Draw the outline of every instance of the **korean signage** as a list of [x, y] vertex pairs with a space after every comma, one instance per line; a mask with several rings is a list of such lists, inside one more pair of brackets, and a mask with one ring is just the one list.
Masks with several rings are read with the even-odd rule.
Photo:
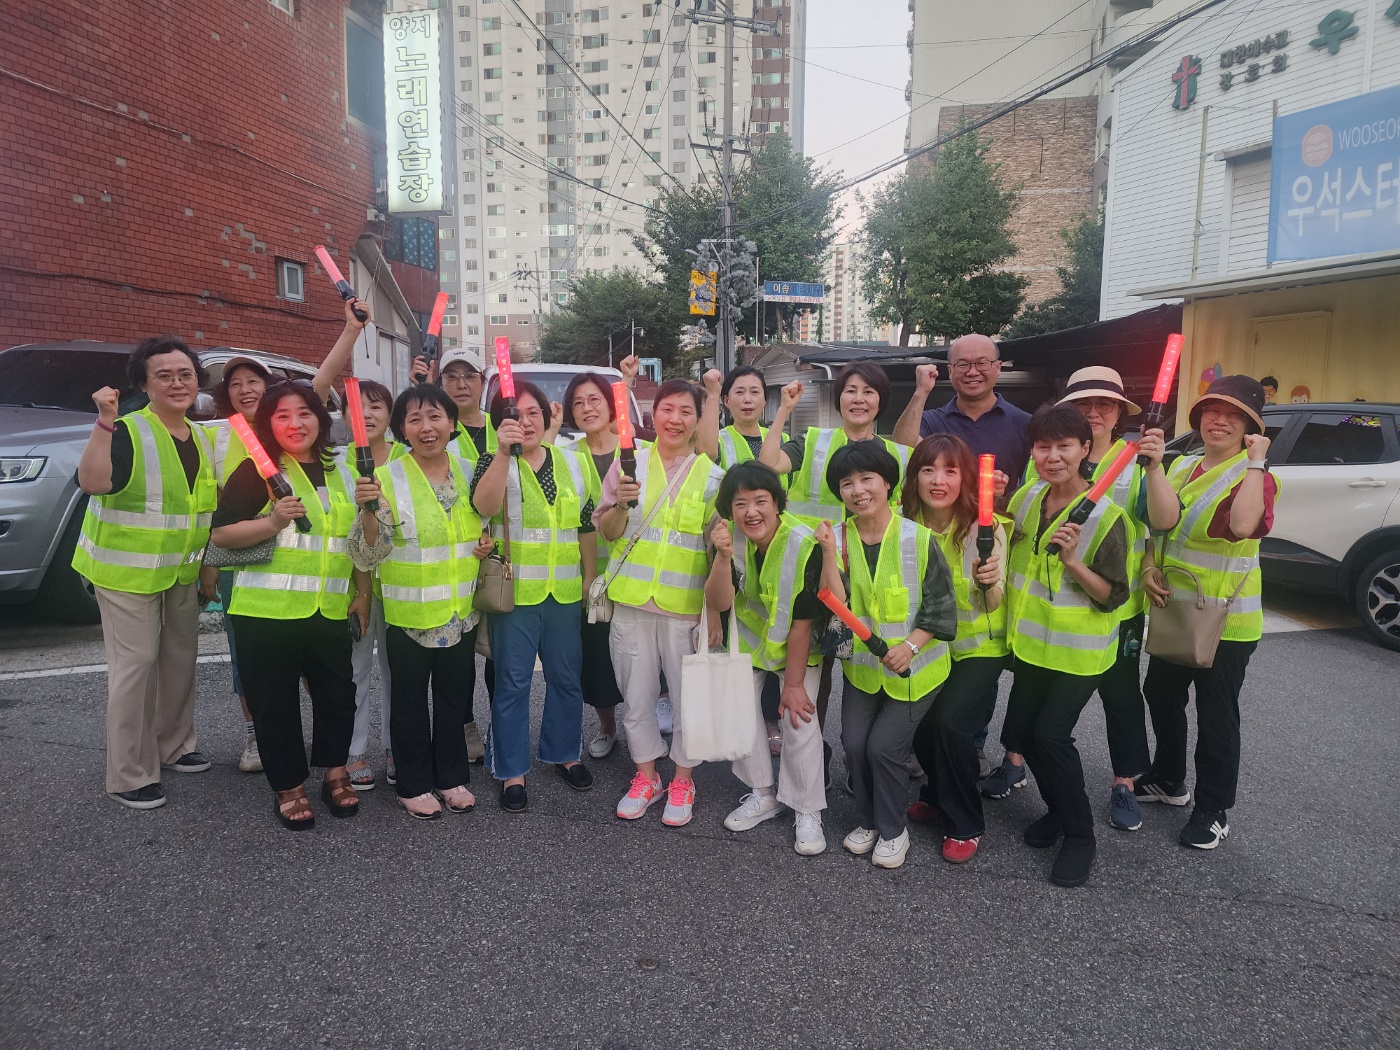
[[770, 281], [764, 283], [763, 300], [770, 302], [809, 304], [821, 304], [824, 299], [825, 287], [820, 283], [803, 283]]
[[1275, 119], [1273, 130], [1269, 252], [1269, 262], [1330, 258], [1400, 248], [1400, 87], [1393, 87]]
[[439, 13], [435, 10], [388, 14], [384, 16], [388, 209], [390, 213], [439, 212], [443, 210], [443, 159]]

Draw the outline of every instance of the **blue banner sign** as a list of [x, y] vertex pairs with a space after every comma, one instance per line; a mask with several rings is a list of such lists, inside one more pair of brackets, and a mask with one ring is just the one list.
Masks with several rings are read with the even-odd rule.
[[806, 304], [819, 304], [823, 302], [825, 289], [823, 283], [804, 283], [769, 281], [764, 283], [763, 297], [765, 301]]
[[1321, 259], [1400, 249], [1400, 87], [1391, 87], [1320, 107], [1276, 118], [1273, 125], [1269, 262]]

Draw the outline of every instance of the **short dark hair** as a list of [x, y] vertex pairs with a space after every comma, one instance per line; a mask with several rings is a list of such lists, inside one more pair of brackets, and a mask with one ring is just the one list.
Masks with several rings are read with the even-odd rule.
[[[528, 395], [537, 402], [542, 412], [544, 428], [548, 430], [552, 417], [549, 399], [537, 385], [528, 381], [516, 381], [515, 386], [517, 400], [522, 395]], [[506, 417], [505, 397], [498, 391], [491, 404], [489, 414], [492, 426], [498, 428]]]
[[771, 494], [780, 514], [787, 508], [787, 495], [781, 479], [773, 469], [755, 460], [750, 460], [735, 465], [726, 472], [720, 483], [716, 500], [716, 508], [722, 517], [728, 519], [732, 518], [732, 501], [740, 490], [757, 491], [766, 491]]
[[1279, 385], [1277, 378], [1271, 375], [1267, 375], [1259, 380], [1261, 386], [1271, 386], [1276, 390], [1278, 389]]
[[1031, 446], [1040, 441], [1053, 442], [1068, 439], [1073, 439], [1085, 444], [1092, 444], [1093, 436], [1091, 427], [1081, 412], [1069, 404], [1048, 404], [1040, 407], [1032, 416], [1028, 426], [1027, 439]]
[[181, 352], [189, 358], [193, 366], [199, 386], [203, 388], [208, 382], [208, 374], [197, 356], [183, 340], [172, 334], [147, 338], [134, 348], [127, 362], [127, 380], [133, 390], [143, 390], [148, 382], [147, 363], [150, 358], [157, 355], [173, 352]]
[[847, 364], [837, 375], [832, 385], [833, 406], [839, 414], [841, 399], [841, 393], [851, 378], [859, 377], [876, 390], [879, 400], [879, 407], [876, 413], [882, 412], [890, 405], [891, 395], [891, 384], [887, 374], [882, 366], [874, 362], [858, 361]]
[[570, 381], [565, 391], [563, 402], [563, 425], [572, 429], [580, 429], [575, 423], [572, 412], [574, 399], [580, 387], [586, 384], [594, 385], [603, 397], [608, 407], [608, 416], [610, 421], [615, 420], [616, 412], [612, 385], [605, 376], [595, 372], [585, 372], [577, 375]]
[[[437, 406], [446, 414], [455, 430], [459, 417], [458, 408], [455, 401], [440, 387], [434, 384], [423, 383], [410, 386], [400, 393], [392, 405], [390, 423], [391, 430], [396, 440], [402, 443], [408, 444], [403, 432], [404, 423], [409, 409], [415, 406]], [[366, 384], [362, 382], [361, 389], [365, 390]]]
[[853, 474], [868, 472], [879, 474], [888, 484], [892, 496], [898, 489], [900, 477], [900, 463], [879, 438], [847, 443], [831, 455], [826, 472], [826, 483], [831, 492], [839, 495], [841, 480]]
[[331, 463], [329, 448], [333, 421], [324, 403], [309, 381], [304, 379], [278, 382], [269, 386], [265, 391], [256, 411], [254, 426], [255, 434], [267, 453], [275, 462], [280, 452], [285, 452], [275, 438], [271, 425], [272, 419], [282, 399], [287, 396], [299, 397], [317, 418], [318, 432], [312, 446], [313, 457], [328, 467]]
[[232, 376], [240, 369], [246, 369], [258, 376], [266, 386], [274, 381], [270, 372], [260, 363], [249, 360], [242, 360], [224, 368], [220, 382], [212, 389], [217, 412], [224, 416], [231, 416], [235, 410], [228, 391]]
[[686, 395], [692, 398], [695, 405], [697, 416], [703, 411], [704, 394], [700, 387], [688, 380], [676, 378], [667, 381], [660, 386], [653, 398], [653, 407], [657, 406], [667, 398], [679, 395]]
[[758, 379], [760, 384], [766, 386], [766, 382], [763, 372], [754, 366], [744, 365], [731, 370], [723, 381], [720, 392], [721, 401], [727, 397], [736, 381], [746, 376], [752, 376]]
[[379, 403], [392, 408], [394, 401], [394, 397], [391, 391], [384, 384], [371, 379], [361, 379], [359, 384], [361, 395], [370, 401]]

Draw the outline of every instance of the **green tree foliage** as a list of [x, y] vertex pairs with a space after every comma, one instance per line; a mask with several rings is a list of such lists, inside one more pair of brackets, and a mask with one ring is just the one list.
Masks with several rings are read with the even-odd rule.
[[646, 332], [635, 339], [638, 356], [661, 358], [666, 375], [686, 370], [690, 362], [678, 348], [680, 328], [688, 320], [683, 300], [678, 310], [675, 299], [662, 284], [647, 281], [633, 269], [583, 272], [571, 282], [568, 300], [545, 319], [538, 352], [540, 361], [604, 366], [608, 360], [608, 333], [613, 330], [614, 363], [628, 353], [631, 335], [629, 319]]
[[1028, 306], [1015, 318], [1006, 334], [1010, 339], [1056, 331], [1092, 323], [1099, 319], [1104, 231], [1101, 215], [1084, 215], [1077, 225], [1061, 231], [1061, 236], [1066, 242], [1070, 253], [1067, 265], [1056, 268], [1062, 287], [1056, 295], [1041, 303]]
[[881, 319], [901, 323], [901, 343], [906, 346], [911, 332], [950, 339], [969, 332], [997, 333], [1015, 316], [1021, 305], [1027, 279], [998, 269], [1017, 252], [1007, 230], [1018, 192], [1001, 187], [996, 165], [985, 159], [989, 146], [971, 131], [941, 146], [933, 168], [913, 170], [875, 195], [867, 212], [863, 284]]

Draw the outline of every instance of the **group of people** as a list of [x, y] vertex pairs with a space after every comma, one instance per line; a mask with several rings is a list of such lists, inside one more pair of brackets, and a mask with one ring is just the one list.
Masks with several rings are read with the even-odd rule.
[[[358, 299], [346, 304], [346, 328], [313, 382], [278, 382], [250, 357], [228, 361], [217, 392], [225, 411], [244, 415], [286, 482], [275, 490], [227, 426], [208, 431], [185, 418], [204, 377], [197, 355], [173, 336], [144, 341], [132, 354], [128, 378], [149, 404], [120, 416], [114, 389], [95, 393], [99, 416], [78, 472], [91, 498], [74, 564], [97, 588], [109, 665], [107, 793], [123, 805], [144, 810], [165, 804], [160, 771], [199, 772], [211, 764], [196, 748], [193, 713], [196, 623], [201, 601], [223, 594], [235, 691], [243, 701], [249, 734], [239, 768], [267, 775], [275, 817], [290, 830], [313, 827], [309, 767], [320, 766], [324, 812], [349, 817], [382, 775], [413, 819], [472, 810], [471, 765], [485, 762], [507, 813], [527, 810], [532, 758], [529, 698], [538, 662], [545, 693], [534, 757], [578, 792], [595, 783], [584, 759], [584, 705], [597, 712], [588, 758], [606, 759], [623, 735], [635, 770], [615, 816], [638, 821], [659, 803], [664, 825], [687, 825], [696, 805], [695, 769], [706, 757], [685, 730], [713, 699], [685, 689], [684, 657], [730, 641], [753, 665], [754, 750], [731, 765], [746, 790], [723, 824], [737, 833], [791, 811], [796, 853], [822, 853], [832, 751], [825, 734], [835, 664], [843, 669], [839, 735], [857, 818], [841, 845], [887, 869], [906, 862], [911, 823], [928, 826], [953, 864], [972, 859], [985, 832], [983, 798], [1004, 798], [1034, 775], [1046, 812], [1023, 831], [1032, 848], [1058, 847], [1050, 878], [1069, 887], [1087, 880], [1095, 857], [1095, 824], [1073, 731], [1095, 690], [1103, 702], [1112, 767], [1108, 823], [1127, 832], [1142, 827], [1141, 804], [1188, 805], [1186, 712], [1193, 685], [1198, 715], [1194, 808], [1179, 837], [1184, 845], [1211, 850], [1228, 835], [1240, 762], [1240, 687], [1262, 627], [1257, 542], [1269, 530], [1277, 485], [1267, 470], [1261, 385], [1243, 375], [1219, 378], [1188, 410], [1205, 450], [1163, 468], [1163, 431], [1139, 434], [1140, 454], [1085, 518], [1070, 513], [1122, 449], [1133, 405], [1112, 368], [1081, 368], [1056, 402], [1027, 415], [995, 391], [1002, 364], [991, 338], [965, 335], [949, 348], [950, 401], [925, 411], [938, 369], [919, 366], [914, 397], [889, 438], [875, 433], [892, 388], [879, 364], [848, 364], [830, 384], [840, 425], [784, 435], [804, 385], [783, 386], [769, 426], [765, 377], [751, 366], [662, 384], [653, 399], [654, 437], [623, 456], [608, 378], [581, 372], [558, 405], [528, 381], [482, 411], [482, 371], [464, 350], [414, 364], [414, 382], [396, 397], [376, 382], [359, 384], [374, 472], [360, 477], [353, 451], [331, 448], [327, 397], [369, 312]], [[1209, 602], [1229, 611], [1212, 666], [1191, 669], [1153, 657], [1141, 678], [1144, 620], [1182, 586], [1175, 568], [1194, 572]], [[990, 549], [978, 543], [978, 455], [996, 456], [998, 511]], [[997, 765], [986, 760], [985, 743], [1005, 670], [1013, 673]], [[381, 771], [369, 761], [371, 680], [377, 662], [381, 684]], [[489, 699], [488, 730], [478, 731], [473, 712], [480, 652]], [[840, 602], [877, 637], [867, 646], [829, 612]], [[300, 690], [311, 695], [311, 751], [305, 751]], [[927, 778], [911, 802], [910, 770]]]

